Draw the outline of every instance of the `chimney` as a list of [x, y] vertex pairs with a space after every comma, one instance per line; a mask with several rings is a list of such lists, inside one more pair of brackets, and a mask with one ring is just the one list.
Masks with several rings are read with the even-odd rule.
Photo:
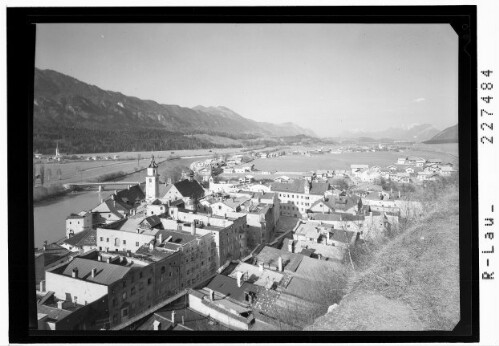
[[72, 273], [72, 277], [74, 278], [78, 278], [78, 268], [73, 268]]
[[182, 314], [182, 325], [184, 325], [184, 316]]
[[172, 179], [169, 177], [167, 180], [167, 184], [170, 184], [171, 186], [172, 182]]
[[100, 263], [102, 260], [102, 256], [99, 254], [97, 258], [97, 259]]
[[239, 271], [236, 274], [237, 283], [238, 287], [242, 287], [243, 281], [243, 273]]
[[154, 244], [155, 243], [151, 242], [150, 241], [149, 248], [151, 251], [154, 250]]
[[262, 263], [259, 264], [259, 269], [260, 273], [263, 273], [264, 269], [264, 267]]
[[157, 331], [160, 330], [161, 326], [161, 323], [159, 321], [155, 320], [153, 323], [153, 330]]
[[111, 263], [111, 257], [108, 257], [106, 261], [107, 263]]
[[57, 302], [57, 308], [62, 310], [63, 309], [63, 305], [64, 301], [60, 300], [58, 301]]
[[292, 253], [294, 252], [294, 244], [293, 240], [290, 240], [288, 243], [288, 251]]
[[176, 313], [174, 309], [171, 314], [171, 318], [172, 324], [175, 324], [175, 315]]
[[214, 301], [214, 291], [211, 289], [209, 289], [209, 297], [210, 301]]
[[45, 292], [46, 288], [46, 282], [45, 280], [41, 280], [40, 283], [40, 292]]
[[96, 275], [96, 270], [98, 269], [94, 268], [91, 270], [91, 276], [93, 279]]
[[162, 234], [159, 234], [158, 238], [158, 242], [160, 245], [163, 241]]
[[400, 200], [401, 196], [401, 193], [399, 189], [398, 193], [398, 197]]
[[196, 235], [196, 220], [193, 220], [192, 224], [191, 222], [191, 235], [194, 236]]
[[278, 271], [281, 272], [283, 271], [283, 261], [281, 256], [279, 256], [278, 259]]

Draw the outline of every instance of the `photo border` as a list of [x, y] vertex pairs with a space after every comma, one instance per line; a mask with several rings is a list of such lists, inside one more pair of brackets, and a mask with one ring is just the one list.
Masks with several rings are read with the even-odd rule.
[[[165, 342], [172, 343], [256, 342], [260, 343], [341, 342], [471, 342], [479, 340], [478, 205], [477, 123], [477, 12], [475, 5], [459, 6], [329, 6], [215, 7], [137, 7], [7, 8], [7, 81], [8, 203], [9, 333], [10, 343], [68, 343], [108, 342], [133, 343]], [[416, 24], [449, 23], [459, 36], [459, 106], [458, 111], [459, 131], [459, 239], [461, 320], [453, 331], [392, 332], [355, 331], [343, 332], [316, 331], [284, 332], [243, 331], [217, 332], [198, 331], [186, 333], [178, 332], [46, 331], [30, 330], [29, 326], [36, 326], [36, 299], [34, 279], [34, 246], [32, 193], [33, 121], [33, 101], [36, 23], [341, 23]]]

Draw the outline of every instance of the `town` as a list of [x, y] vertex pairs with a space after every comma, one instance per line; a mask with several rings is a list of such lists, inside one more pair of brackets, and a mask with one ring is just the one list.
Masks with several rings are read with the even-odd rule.
[[[335, 169], [298, 172], [275, 172], [256, 169], [253, 160], [293, 155], [314, 155], [383, 150], [403, 151], [396, 147], [344, 147], [335, 149], [291, 150], [280, 149], [230, 155], [214, 155], [210, 158], [193, 162], [180, 179], [163, 179], [153, 155], [139, 184], [123, 186], [89, 210], [76, 210], [66, 218], [65, 239], [35, 249], [35, 261], [38, 329], [47, 330], [301, 330], [315, 318], [335, 308], [341, 299], [341, 289], [328, 289], [343, 284], [354, 266], [352, 255], [356, 246], [397, 233], [401, 224], [426, 212], [424, 206], [412, 193], [439, 179], [457, 176], [459, 168], [438, 158], [405, 156], [400, 151], [398, 160], [387, 166], [360, 164], [352, 164], [349, 169]], [[62, 158], [57, 148], [54, 161]]]

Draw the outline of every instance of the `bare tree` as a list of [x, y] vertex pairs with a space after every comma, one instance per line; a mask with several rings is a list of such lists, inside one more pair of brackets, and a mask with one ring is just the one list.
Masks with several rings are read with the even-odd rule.
[[52, 177], [52, 170], [49, 168], [47, 168], [46, 171], [47, 181], [50, 181]]
[[43, 164], [39, 166], [39, 174], [42, 187], [44, 184], [45, 172], [45, 168]]

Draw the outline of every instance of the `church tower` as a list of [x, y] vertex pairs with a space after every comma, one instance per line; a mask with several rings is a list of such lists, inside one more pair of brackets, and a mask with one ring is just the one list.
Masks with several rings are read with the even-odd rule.
[[158, 198], [159, 196], [159, 183], [158, 166], [155, 161], [152, 155], [151, 163], [147, 169], [146, 184], [146, 200], [150, 202]]

